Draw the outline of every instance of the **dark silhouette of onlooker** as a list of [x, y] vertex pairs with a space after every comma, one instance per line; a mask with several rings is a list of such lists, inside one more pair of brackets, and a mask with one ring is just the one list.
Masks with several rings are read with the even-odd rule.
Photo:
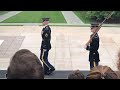
[[10, 64], [7, 70], [7, 74], [6, 75], [7, 79], [44, 79], [44, 73], [42, 65], [40, 61], [36, 55], [30, 51], [26, 49], [21, 49], [23, 50], [20, 50], [15, 53], [11, 59]]
[[85, 77], [80, 70], [76, 70], [72, 72], [68, 75], [68, 79], [85, 79]]

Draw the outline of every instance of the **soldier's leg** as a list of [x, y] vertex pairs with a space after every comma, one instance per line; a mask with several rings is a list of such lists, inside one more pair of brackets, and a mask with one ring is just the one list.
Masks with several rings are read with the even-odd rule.
[[90, 63], [90, 68], [91, 70], [94, 66], [94, 62], [92, 60]]
[[48, 66], [52, 69], [56, 69], [53, 67], [53, 64], [52, 66], [48, 60], [48, 56], [49, 50], [47, 50], [46, 55], [46, 62]]
[[[43, 49], [41, 49], [40, 56], [40, 60], [42, 61], [43, 51]], [[44, 72], [46, 71], [46, 67], [44, 63], [42, 62], [43, 64]]]
[[95, 62], [97, 67], [99, 64], [99, 60], [100, 62], [99, 56], [99, 52], [96, 52], [96, 58], [95, 59], [96, 61]]
[[40, 56], [40, 60], [42, 60], [43, 49], [41, 49]]
[[43, 49], [41, 49], [40, 55], [40, 59], [43, 64], [43, 68], [44, 67], [44, 63], [42, 61]]
[[99, 64], [99, 62], [98, 61], [95, 62], [96, 64], [97, 67]]
[[41, 52], [40, 58], [43, 63], [44, 71], [44, 72], [46, 75], [49, 71], [49, 69], [47, 65], [46, 64], [46, 53], [45, 55], [46, 51], [45, 53], [42, 49]]
[[47, 66], [43, 63], [44, 70], [44, 74], [47, 74], [49, 71]]

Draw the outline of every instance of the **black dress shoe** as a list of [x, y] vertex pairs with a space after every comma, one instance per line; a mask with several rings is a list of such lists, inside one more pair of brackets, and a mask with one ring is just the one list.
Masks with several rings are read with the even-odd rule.
[[51, 73], [51, 71], [48, 71], [43, 74], [47, 75], [50, 75]]
[[51, 72], [55, 71], [55, 68], [51, 68], [50, 70]]
[[55, 67], [51, 68], [49, 70], [45, 71], [45, 73], [43, 74], [47, 75], [50, 75], [54, 70], [55, 72], [55, 68], [53, 68]]

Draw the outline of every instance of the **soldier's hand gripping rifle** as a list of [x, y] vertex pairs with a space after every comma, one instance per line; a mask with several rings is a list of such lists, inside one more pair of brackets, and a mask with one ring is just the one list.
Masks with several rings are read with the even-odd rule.
[[89, 40], [85, 45], [88, 46], [91, 41], [96, 34], [100, 29], [102, 25], [105, 21], [111, 17], [114, 12], [114, 11], [108, 15], [109, 16], [105, 18], [101, 24], [99, 24], [99, 25], [95, 32]]

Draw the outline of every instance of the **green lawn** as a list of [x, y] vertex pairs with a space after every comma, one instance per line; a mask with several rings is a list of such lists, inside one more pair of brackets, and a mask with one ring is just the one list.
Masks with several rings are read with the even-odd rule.
[[3, 21], [3, 23], [40, 23], [42, 20], [42, 18], [46, 17], [50, 18], [50, 23], [66, 23], [66, 20], [65, 20], [63, 15], [62, 15], [61, 11], [24, 11], [18, 14]]
[[2, 15], [9, 12], [10, 11], [0, 11], [0, 15]]
[[90, 22], [90, 20], [86, 18], [85, 19], [85, 14], [82, 13], [82, 11], [73, 11], [84, 23], [89, 24]]

